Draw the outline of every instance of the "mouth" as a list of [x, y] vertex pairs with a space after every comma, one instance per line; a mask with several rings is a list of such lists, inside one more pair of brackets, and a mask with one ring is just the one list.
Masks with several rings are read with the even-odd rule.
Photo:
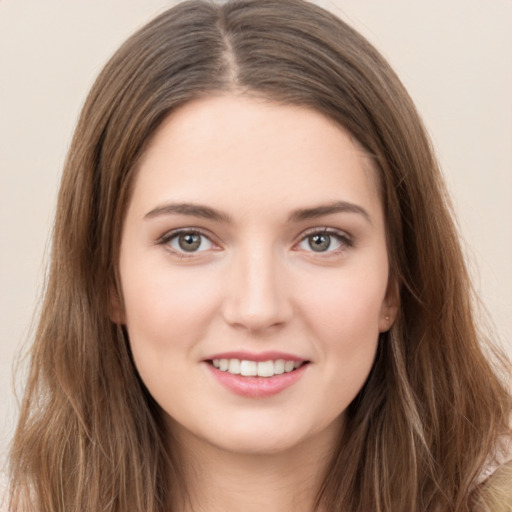
[[279, 394], [289, 388], [293, 388], [306, 374], [311, 361], [303, 359], [299, 356], [275, 351], [268, 351], [263, 353], [231, 352], [213, 354], [203, 361], [214, 379], [231, 392], [242, 397], [253, 399], [262, 399]]
[[216, 369], [233, 375], [237, 375], [245, 377], [257, 377], [268, 378], [280, 375], [291, 373], [297, 370], [303, 366], [309, 364], [309, 361], [303, 361], [280, 359], [271, 359], [264, 361], [257, 361], [245, 359], [231, 358], [217, 358], [205, 361]]

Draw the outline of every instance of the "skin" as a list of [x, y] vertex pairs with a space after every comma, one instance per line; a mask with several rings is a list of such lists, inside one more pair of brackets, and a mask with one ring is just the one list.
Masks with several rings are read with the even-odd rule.
[[[371, 161], [343, 129], [317, 112], [305, 108], [279, 105], [261, 99], [227, 95], [193, 101], [173, 113], [158, 130], [140, 163], [122, 233], [119, 268], [121, 287], [119, 298], [112, 303], [112, 318], [127, 327], [135, 364], [147, 388], [160, 406], [183, 452], [184, 466], [196, 510], [289, 510], [310, 510], [317, 487], [343, 423], [344, 411], [362, 387], [372, 366], [380, 333], [389, 329], [396, 315], [397, 301], [390, 281], [383, 212]], [[238, 395], [218, 383], [205, 359], [214, 354], [230, 351], [257, 353], [273, 350], [293, 354], [309, 362], [300, 379], [284, 391], [269, 397], [257, 398]], [[184, 251], [175, 230], [200, 230], [200, 247], [194, 251]], [[320, 212], [310, 218], [296, 212], [342, 202], [353, 205], [340, 211]], [[177, 213], [169, 204], [199, 205], [218, 211], [222, 218], [208, 218], [190, 207]], [[324, 251], [314, 251], [314, 233], [332, 244]]]

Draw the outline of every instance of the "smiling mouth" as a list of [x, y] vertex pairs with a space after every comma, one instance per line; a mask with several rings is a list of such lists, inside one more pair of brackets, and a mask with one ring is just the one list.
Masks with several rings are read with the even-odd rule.
[[218, 370], [232, 374], [251, 377], [262, 377], [267, 378], [292, 372], [304, 365], [310, 363], [307, 361], [296, 361], [280, 359], [264, 361], [256, 361], [232, 358], [233, 359], [217, 359], [209, 360], [208, 363]]

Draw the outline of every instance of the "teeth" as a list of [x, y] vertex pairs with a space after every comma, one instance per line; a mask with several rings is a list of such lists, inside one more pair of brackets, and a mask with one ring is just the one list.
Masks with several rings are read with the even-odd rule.
[[283, 374], [285, 371], [285, 360], [281, 359], [280, 359], [274, 362], [274, 373], [277, 374]]
[[260, 377], [270, 377], [274, 375], [275, 374], [274, 367], [274, 362], [272, 361], [266, 361], [264, 362], [258, 362], [257, 367], [257, 375]]
[[300, 367], [303, 363], [300, 361], [287, 361], [282, 359], [259, 362], [249, 360], [229, 359], [213, 359], [212, 363], [215, 368], [236, 375], [248, 376], [269, 377], [276, 375], [280, 375], [284, 373], [288, 373]]
[[240, 374], [241, 372], [240, 364], [240, 360], [236, 359], [230, 359], [229, 363], [228, 372], [232, 374]]
[[290, 371], [294, 370], [294, 362], [292, 361], [286, 361], [285, 364], [285, 372], [292, 372]]

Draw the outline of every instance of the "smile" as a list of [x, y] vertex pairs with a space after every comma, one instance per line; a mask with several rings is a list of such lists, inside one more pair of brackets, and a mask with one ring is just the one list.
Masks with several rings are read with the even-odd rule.
[[218, 370], [232, 374], [251, 377], [272, 377], [276, 375], [281, 375], [285, 373], [289, 373], [297, 369], [305, 363], [302, 361], [296, 361], [280, 359], [275, 360], [259, 361], [232, 358], [228, 359], [212, 359], [211, 364]]

